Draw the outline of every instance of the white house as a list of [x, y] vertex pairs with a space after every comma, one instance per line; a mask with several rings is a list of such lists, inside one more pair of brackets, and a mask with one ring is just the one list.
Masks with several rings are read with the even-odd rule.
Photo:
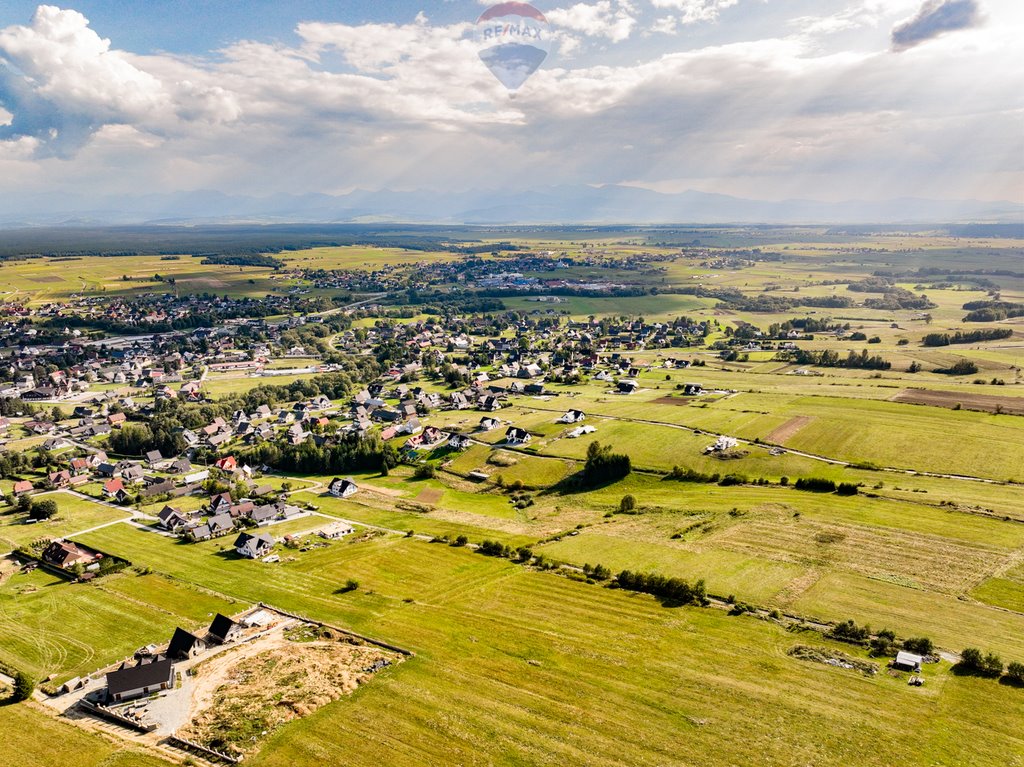
[[328, 486], [328, 490], [333, 496], [341, 498], [346, 498], [351, 496], [357, 492], [358, 488], [353, 479], [349, 477], [347, 478], [334, 478]]

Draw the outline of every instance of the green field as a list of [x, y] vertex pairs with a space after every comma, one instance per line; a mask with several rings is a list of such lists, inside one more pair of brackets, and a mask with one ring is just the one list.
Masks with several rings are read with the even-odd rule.
[[53, 519], [32, 524], [23, 524], [25, 515], [9, 511], [0, 516], [0, 540], [12, 547], [22, 546], [41, 538], [58, 538], [99, 525], [105, 524], [128, 517], [126, 510], [120, 510], [75, 496], [69, 493], [59, 491], [54, 493], [38, 494], [32, 497], [39, 499], [54, 499], [58, 506], [58, 515]]
[[[296, 764], [314, 757], [326, 763], [411, 765], [431, 762], [516, 764], [558, 761], [604, 765], [653, 762], [689, 763], [713, 753], [717, 764], [792, 764], [794, 757], [817, 764], [847, 764], [852, 748], [864, 764], [1004, 763], [1007, 755], [1024, 755], [1024, 744], [1016, 728], [1003, 725], [1024, 713], [1024, 702], [1016, 690], [982, 680], [952, 676], [942, 668], [928, 668], [926, 687], [919, 691], [883, 674], [871, 680], [857, 673], [795, 660], [785, 654], [795, 643], [828, 644], [815, 635], [793, 635], [772, 624], [699, 608], [662, 608], [652, 600], [525, 569], [452, 547], [396, 538], [331, 545], [275, 567], [218, 556], [216, 543], [184, 546], [120, 525], [87, 536], [87, 540], [202, 585], [250, 599], [255, 596], [409, 646], [418, 655], [347, 698], [280, 729], [253, 762], [257, 764]], [[352, 576], [362, 583], [357, 593], [335, 594], [337, 585]], [[984, 732], [983, 745], [949, 736], [950, 727], [961, 733]], [[623, 739], [621, 732], [643, 726], [647, 737]], [[901, 735], [909, 728], [919, 735], [910, 741]]]

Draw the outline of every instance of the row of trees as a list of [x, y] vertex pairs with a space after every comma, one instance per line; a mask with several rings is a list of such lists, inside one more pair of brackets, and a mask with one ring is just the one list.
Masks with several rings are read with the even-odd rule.
[[708, 604], [705, 583], [702, 579], [692, 583], [681, 578], [665, 576], [651, 573], [635, 573], [628, 570], [623, 570], [615, 577], [615, 582], [618, 587], [627, 590], [651, 594], [669, 604], [678, 605], [692, 604], [702, 606]]

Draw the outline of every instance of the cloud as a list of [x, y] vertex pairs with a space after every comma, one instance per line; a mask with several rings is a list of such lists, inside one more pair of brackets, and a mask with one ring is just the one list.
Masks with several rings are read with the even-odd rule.
[[670, 9], [679, 12], [679, 23], [685, 25], [716, 21], [721, 11], [737, 5], [740, 0], [651, 0], [655, 8]]
[[978, 26], [982, 20], [980, 8], [977, 0], [926, 0], [916, 15], [912, 18], [896, 26], [892, 31], [891, 38], [893, 50], [898, 51], [906, 50], [946, 33]]
[[229, 93], [217, 85], [200, 82], [209, 78], [193, 66], [185, 69], [194, 79], [161, 79], [139, 64], [145, 59], [111, 48], [110, 40], [101, 37], [89, 27], [88, 19], [76, 11], [41, 5], [36, 11], [29, 26], [14, 26], [0, 30], [0, 102], [13, 116], [7, 125], [0, 127], [0, 138], [36, 137], [38, 153], [69, 157], [105, 125], [142, 125], [156, 131], [171, 131], [178, 120], [212, 121], [237, 119], [240, 110]]
[[[568, 3], [554, 37], [561, 50], [574, 45], [574, 58], [552, 56], [513, 100], [479, 60], [471, 22], [444, 25], [421, 19], [389, 24], [302, 23], [290, 44], [241, 40], [206, 56], [138, 55], [122, 51], [93, 31], [79, 13], [42, 9], [30, 25], [0, 31], [0, 198], [22, 188], [91, 188], [122, 192], [143, 188], [339, 193], [358, 187], [449, 191], [498, 186], [523, 189], [562, 183], [669, 182], [752, 196], [857, 194], [877, 184], [880, 195], [920, 194], [963, 196], [977, 190], [1003, 197], [1024, 153], [1019, 126], [1024, 104], [1016, 74], [1018, 23], [991, 24], [984, 32], [986, 44], [950, 53], [926, 47], [916, 56], [894, 57], [887, 52], [888, 20], [908, 11], [906, 0], [862, 0], [833, 4], [859, 10], [821, 23], [818, 38], [789, 33], [784, 16], [774, 15], [781, 38], [749, 39], [747, 25], [738, 43], [724, 24], [708, 28], [687, 51], [675, 39], [631, 34], [606, 55], [619, 13], [641, 19], [640, 3]], [[661, 0], [663, 32], [679, 31], [682, 18], [710, 20], [732, 0]], [[826, 33], [851, 22], [873, 37], [861, 50], [841, 50]], [[750, 3], [750, 12], [776, 13], [777, 4]], [[1004, 173], [999, 190], [983, 182]]]
[[621, 42], [629, 38], [637, 22], [633, 15], [634, 7], [628, 2], [620, 0], [613, 6], [612, 0], [600, 0], [594, 4], [581, 2], [564, 9], [554, 9], [544, 13], [550, 24], [567, 28], [594, 37], [604, 37], [613, 42]]

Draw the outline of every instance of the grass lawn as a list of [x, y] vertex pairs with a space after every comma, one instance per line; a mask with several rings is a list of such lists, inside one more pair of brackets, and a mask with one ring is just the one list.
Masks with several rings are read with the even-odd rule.
[[[237, 612], [222, 598], [210, 599], [170, 580], [147, 576], [140, 579], [129, 573], [118, 574], [87, 584], [72, 584], [63, 579], [38, 570], [28, 575], [14, 574], [0, 586], [0, 660], [41, 678], [50, 673], [57, 673], [57, 681], [88, 673], [127, 656], [142, 645], [168, 640], [175, 627], [198, 628], [212, 611]], [[159, 537], [124, 525], [117, 525], [140, 536]]]
[[0, 741], [0, 762], [10, 767], [52, 767], [56, 765], [73, 764], [77, 767], [169, 767], [171, 763], [122, 742], [116, 742], [54, 718], [53, 714], [39, 704], [23, 704], [0, 706], [0, 731], [5, 735]]
[[25, 515], [10, 512], [0, 515], [0, 540], [12, 547], [24, 545], [40, 538], [59, 538], [99, 525], [122, 519], [128, 518], [127, 510], [119, 510], [66, 493], [58, 492], [34, 495], [35, 499], [54, 499], [58, 506], [58, 515], [54, 519], [27, 525], [22, 523]]

